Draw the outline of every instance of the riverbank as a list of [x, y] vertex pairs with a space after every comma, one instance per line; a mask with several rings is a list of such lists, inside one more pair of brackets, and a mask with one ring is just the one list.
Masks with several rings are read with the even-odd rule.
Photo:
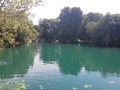
[[95, 43], [90, 41], [85, 41], [79, 40], [75, 42], [68, 41], [54, 40], [50, 40], [48, 41], [44, 40], [40, 40], [36, 43], [49, 43], [62, 44], [77, 44], [86, 45], [92, 47], [113, 47], [120, 48], [120, 45], [118, 44], [114, 44], [106, 42], [102, 43], [104, 42], [100, 43], [102, 42], [99, 43]]

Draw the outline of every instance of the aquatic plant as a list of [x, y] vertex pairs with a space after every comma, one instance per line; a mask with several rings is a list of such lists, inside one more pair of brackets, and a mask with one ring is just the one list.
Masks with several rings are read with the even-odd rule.
[[24, 80], [23, 80], [20, 82], [12, 81], [5, 83], [0, 86], [0, 90], [22, 90], [20, 89], [24, 90], [22, 89], [27, 89], [27, 85], [26, 85]]

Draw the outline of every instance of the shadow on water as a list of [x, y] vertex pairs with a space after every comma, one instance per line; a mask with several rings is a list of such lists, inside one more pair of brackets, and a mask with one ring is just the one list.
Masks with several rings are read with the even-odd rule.
[[97, 71], [101, 73], [103, 77], [111, 74], [116, 74], [114, 75], [119, 76], [120, 74], [120, 49], [116, 48], [106, 48], [90, 47], [77, 45], [73, 45], [67, 44], [69, 45], [59, 44], [42, 44], [41, 47], [41, 59], [42, 59], [44, 63], [52, 63], [57, 62], [59, 66], [60, 70], [61, 73], [66, 74], [78, 75], [83, 66], [87, 71], [88, 72], [92, 71], [97, 72]]

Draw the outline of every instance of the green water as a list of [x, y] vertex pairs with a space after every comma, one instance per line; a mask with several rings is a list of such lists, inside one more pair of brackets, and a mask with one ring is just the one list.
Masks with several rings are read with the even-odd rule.
[[[91, 47], [79, 45], [61, 44], [33, 44], [29, 46], [20, 46], [16, 48], [12, 48], [6, 49], [0, 52], [0, 83], [2, 82], [15, 81], [25, 80], [26, 84], [29, 85], [28, 90], [40, 90], [40, 84], [43, 88], [43, 90], [73, 90], [74, 87], [78, 89], [79, 90], [120, 90], [120, 49], [118, 48], [105, 48]], [[86, 87], [86, 85], [90, 85], [92, 87]]]

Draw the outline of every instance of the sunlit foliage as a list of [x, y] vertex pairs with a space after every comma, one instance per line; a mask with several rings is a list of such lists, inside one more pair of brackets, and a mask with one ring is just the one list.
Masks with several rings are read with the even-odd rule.
[[16, 11], [16, 15], [10, 12], [6, 11], [1, 11], [0, 16], [0, 45], [1, 49], [3, 47], [11, 47], [11, 46], [13, 47], [19, 44], [23, 44], [31, 42], [36, 39], [37, 35], [37, 33], [32, 23], [28, 18], [26, 14], [24, 13], [19, 16], [17, 14], [19, 14], [19, 12], [17, 12]]

